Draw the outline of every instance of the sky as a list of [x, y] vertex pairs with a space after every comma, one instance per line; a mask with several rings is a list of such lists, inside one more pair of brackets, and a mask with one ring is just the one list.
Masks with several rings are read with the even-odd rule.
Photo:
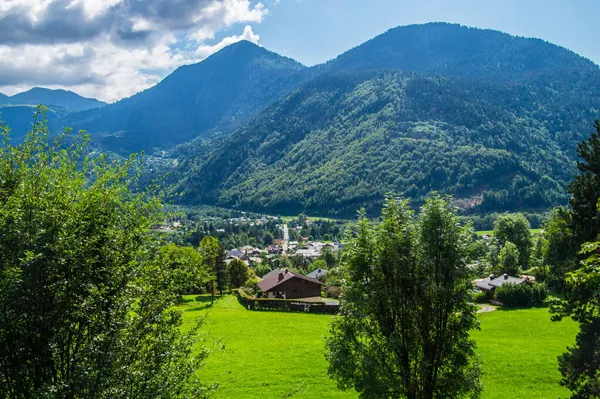
[[469, 26], [499, 30], [515, 35], [540, 38], [570, 49], [600, 65], [599, 25], [600, 1], [596, 0], [251, 0], [0, 0], [0, 92], [10, 95], [38, 86], [71, 90], [85, 96], [111, 102], [130, 96], [157, 83], [179, 66], [199, 62], [224, 47], [239, 40], [248, 40], [308, 65], [324, 62], [395, 26], [438, 21], [458, 23]]

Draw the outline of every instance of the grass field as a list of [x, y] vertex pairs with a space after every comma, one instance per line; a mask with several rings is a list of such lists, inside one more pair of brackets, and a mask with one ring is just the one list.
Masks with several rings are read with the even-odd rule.
[[[311, 314], [248, 311], [239, 304], [234, 296], [226, 296], [211, 307], [207, 297], [188, 296], [188, 304], [182, 306], [186, 323], [191, 323], [208, 313], [203, 331], [208, 343], [220, 340], [220, 345], [212, 344], [214, 349], [200, 375], [205, 382], [218, 382], [220, 387], [214, 395], [215, 399], [290, 398], [357, 398], [357, 393], [340, 391], [327, 375], [323, 338], [328, 332], [328, 326], [331, 316]], [[558, 385], [559, 376], [556, 357], [574, 342], [577, 326], [572, 322], [551, 323], [546, 309], [529, 309], [492, 312], [481, 314], [481, 331], [473, 332], [484, 369], [484, 398], [555, 398], [567, 396], [568, 392]]]
[[[488, 234], [487, 235], [493, 236], [493, 230], [478, 230], [480, 231], [475, 231], [476, 234], [480, 236]], [[536, 235], [540, 233], [543, 229], [539, 228], [537, 229], [530, 229], [530, 233], [533, 235]]]

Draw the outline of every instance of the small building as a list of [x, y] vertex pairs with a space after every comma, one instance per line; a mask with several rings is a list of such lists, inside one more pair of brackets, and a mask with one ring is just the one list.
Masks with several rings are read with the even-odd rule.
[[505, 284], [514, 284], [519, 285], [529, 281], [520, 277], [514, 277], [503, 274], [502, 276], [496, 277], [493, 273], [487, 278], [483, 279], [474, 281], [475, 286], [482, 291], [486, 292], [487, 296], [490, 300], [494, 298], [494, 292], [496, 288], [500, 287]]
[[263, 296], [269, 298], [299, 299], [300, 298], [321, 297], [321, 287], [325, 285], [317, 280], [288, 270], [284, 270], [277, 273], [269, 273], [258, 285], [259, 289], [263, 292]]
[[312, 273], [307, 274], [308, 277], [319, 280], [321, 281], [327, 277], [328, 273], [328, 271], [324, 269], [318, 268], [311, 272]]
[[244, 255], [245, 254], [241, 251], [237, 249], [233, 249], [231, 250], [227, 250], [226, 253], [226, 257], [229, 258], [242, 258]]

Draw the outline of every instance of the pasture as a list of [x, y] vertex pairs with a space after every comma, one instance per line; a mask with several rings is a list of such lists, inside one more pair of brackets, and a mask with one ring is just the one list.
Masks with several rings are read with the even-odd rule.
[[[354, 391], [340, 391], [334, 382], [328, 378], [323, 339], [328, 332], [329, 315], [250, 311], [241, 306], [234, 296], [225, 296], [211, 306], [209, 297], [186, 296], [187, 303], [181, 306], [185, 322], [190, 324], [206, 315], [206, 322], [201, 332], [213, 350], [199, 375], [207, 383], [217, 382], [220, 386], [214, 395], [214, 399], [291, 398], [299, 399], [336, 398], [358, 398]], [[560, 375], [557, 369], [557, 356], [573, 343], [577, 328], [576, 324], [568, 320], [558, 323], [551, 322], [546, 308], [521, 310], [502, 310], [481, 314], [481, 331], [473, 331], [484, 370], [483, 382], [485, 387], [483, 398], [555, 398], [568, 396], [568, 391], [558, 385]]]

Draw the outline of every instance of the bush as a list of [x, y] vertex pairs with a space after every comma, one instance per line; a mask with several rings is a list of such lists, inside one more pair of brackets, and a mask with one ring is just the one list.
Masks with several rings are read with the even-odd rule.
[[531, 285], [527, 284], [522, 284], [518, 285], [514, 284], [506, 284], [496, 289], [495, 294], [495, 298], [505, 306], [510, 308], [515, 307], [521, 307], [542, 306], [548, 295], [548, 290], [544, 284], [535, 284]]
[[485, 292], [479, 291], [474, 294], [474, 302], [477, 303], [489, 303], [488, 298]]

